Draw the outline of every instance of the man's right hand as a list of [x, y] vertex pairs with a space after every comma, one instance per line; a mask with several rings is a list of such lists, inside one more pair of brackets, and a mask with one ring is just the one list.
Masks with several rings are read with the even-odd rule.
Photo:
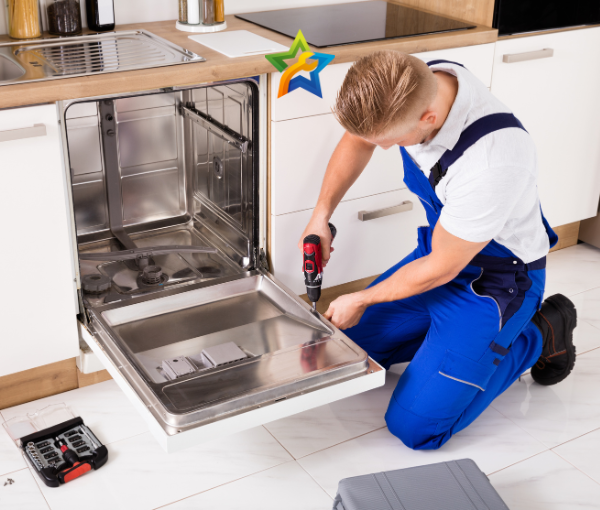
[[298, 243], [298, 247], [301, 252], [303, 251], [303, 241], [305, 237], [312, 234], [317, 235], [320, 237], [322, 253], [322, 258], [323, 268], [327, 265], [330, 257], [330, 253], [334, 251], [334, 249], [331, 245], [332, 241], [332, 234], [327, 220], [323, 220], [312, 218], [303, 233]]

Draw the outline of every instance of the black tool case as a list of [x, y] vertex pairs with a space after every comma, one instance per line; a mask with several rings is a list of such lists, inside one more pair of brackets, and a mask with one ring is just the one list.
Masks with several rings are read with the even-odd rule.
[[472, 459], [457, 460], [398, 470], [377, 473], [344, 479], [339, 482], [338, 491], [333, 506], [333, 510], [509, 510], [493, 487], [486, 476]]
[[[19, 416], [6, 421], [3, 425], [7, 432], [22, 451], [24, 456], [47, 486], [56, 487], [73, 480], [92, 470], [100, 469], [108, 460], [108, 450], [85, 424], [81, 417], [75, 417], [72, 411], [63, 404], [55, 404], [25, 416]], [[69, 455], [63, 453], [60, 442], [70, 451]], [[74, 461], [69, 463], [68, 458]]]

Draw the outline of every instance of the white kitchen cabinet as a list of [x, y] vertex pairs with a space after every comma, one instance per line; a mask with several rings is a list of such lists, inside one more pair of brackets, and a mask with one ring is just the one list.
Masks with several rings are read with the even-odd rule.
[[[534, 139], [538, 154], [539, 175], [538, 182], [543, 211], [551, 225], [557, 226], [596, 216], [600, 191], [600, 124], [597, 119], [600, 109], [600, 28], [589, 28], [556, 33], [502, 40], [497, 43], [491, 91], [511, 109]], [[553, 56], [546, 58], [535, 58], [543, 54], [535, 53], [545, 49], [552, 50]], [[504, 61], [517, 58], [526, 60], [509, 63]]]
[[[271, 133], [272, 197], [272, 214], [278, 215], [312, 208], [316, 205], [322, 182], [330, 157], [345, 131], [331, 113], [286, 121], [272, 123]], [[401, 156], [397, 147], [384, 150], [377, 147], [371, 160], [362, 174], [345, 195], [344, 200], [348, 200], [404, 188]], [[298, 133], [310, 133], [310, 141], [298, 136]]]
[[2, 169], [4, 193], [0, 205], [0, 218], [4, 242], [0, 259], [10, 285], [5, 286], [1, 299], [2, 321], [3, 329], [0, 338], [0, 376], [10, 374], [78, 356], [79, 348], [76, 321], [76, 293], [65, 191], [65, 174], [62, 161], [61, 140], [55, 104], [0, 111], [0, 165]]
[[[330, 262], [324, 272], [324, 288], [382, 273], [417, 247], [417, 227], [427, 224], [424, 210], [418, 198], [407, 189], [403, 189], [358, 199], [342, 202], [336, 210], [331, 220], [338, 230], [338, 234], [333, 244], [335, 249]], [[312, 209], [289, 214], [272, 216], [272, 224], [271, 254], [276, 277], [296, 293], [302, 294], [306, 293], [302, 270], [302, 255], [297, 246], [300, 237], [312, 213]], [[412, 202], [412, 209], [371, 220], [360, 221], [357, 214], [361, 211], [372, 212], [402, 204], [404, 202]]]
[[440, 59], [460, 63], [465, 67], [486, 85], [486, 87], [490, 87], [492, 76], [493, 61], [495, 48], [495, 43], [489, 43], [480, 45], [431, 51], [427, 52], [416, 53], [413, 55], [426, 62]]
[[271, 120], [279, 121], [316, 115], [331, 113], [331, 107], [334, 105], [337, 93], [352, 62], [348, 63], [336, 64], [335, 60], [321, 71], [319, 75], [323, 97], [321, 98], [303, 89], [298, 89], [279, 98], [277, 98], [281, 73], [275, 72], [270, 75], [271, 83], [270, 93], [271, 109]]

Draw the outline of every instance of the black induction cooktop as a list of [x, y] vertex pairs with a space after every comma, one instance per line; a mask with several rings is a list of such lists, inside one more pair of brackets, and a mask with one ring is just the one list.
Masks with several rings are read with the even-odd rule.
[[308, 43], [316, 47], [324, 47], [436, 33], [470, 29], [476, 26], [381, 0], [359, 2], [249, 13], [235, 15], [239, 18], [294, 38], [301, 29]]

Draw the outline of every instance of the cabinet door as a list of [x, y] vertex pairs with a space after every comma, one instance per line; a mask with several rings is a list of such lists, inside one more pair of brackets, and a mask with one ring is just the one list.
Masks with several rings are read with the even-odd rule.
[[[312, 208], [316, 205], [321, 185], [329, 160], [344, 131], [332, 114], [327, 114], [279, 122], [272, 122], [271, 135], [272, 159], [271, 157], [272, 214], [278, 215]], [[350, 200], [398, 189], [404, 188], [402, 160], [397, 147], [384, 150], [377, 147], [369, 163], [361, 175], [345, 195], [344, 200]], [[310, 134], [310, 142], [306, 142], [302, 134]]]
[[[590, 28], [550, 34], [504, 40], [497, 42], [491, 91], [511, 109], [532, 135], [537, 147], [539, 171], [538, 185], [544, 213], [551, 225], [557, 226], [581, 220], [596, 215], [600, 190], [600, 126], [598, 119], [600, 108], [600, 28]], [[536, 52], [544, 49], [554, 50], [550, 58], [536, 58]], [[504, 61], [508, 55], [517, 55], [528, 60], [510, 63]]]
[[56, 108], [54, 104], [0, 111], [0, 165], [2, 169], [4, 194], [0, 203], [0, 220], [4, 243], [0, 259], [11, 284], [4, 292], [2, 302], [2, 333], [0, 337], [0, 376], [78, 356], [78, 337], [76, 325], [76, 295], [65, 190], [65, 179], [62, 161], [61, 140]]
[[[324, 272], [324, 288], [382, 273], [399, 261], [417, 247], [417, 227], [428, 224], [423, 207], [419, 199], [408, 190], [404, 189], [344, 202], [339, 205], [331, 220], [338, 230], [338, 234], [334, 242], [335, 251], [330, 262]], [[312, 209], [300, 212], [271, 217], [272, 239], [271, 252], [274, 275], [293, 291], [298, 294], [306, 293], [302, 270], [302, 255], [296, 246], [312, 213]], [[372, 212], [399, 205], [407, 201], [412, 203], [412, 209], [364, 221], [359, 220], [358, 215], [360, 211]]]

